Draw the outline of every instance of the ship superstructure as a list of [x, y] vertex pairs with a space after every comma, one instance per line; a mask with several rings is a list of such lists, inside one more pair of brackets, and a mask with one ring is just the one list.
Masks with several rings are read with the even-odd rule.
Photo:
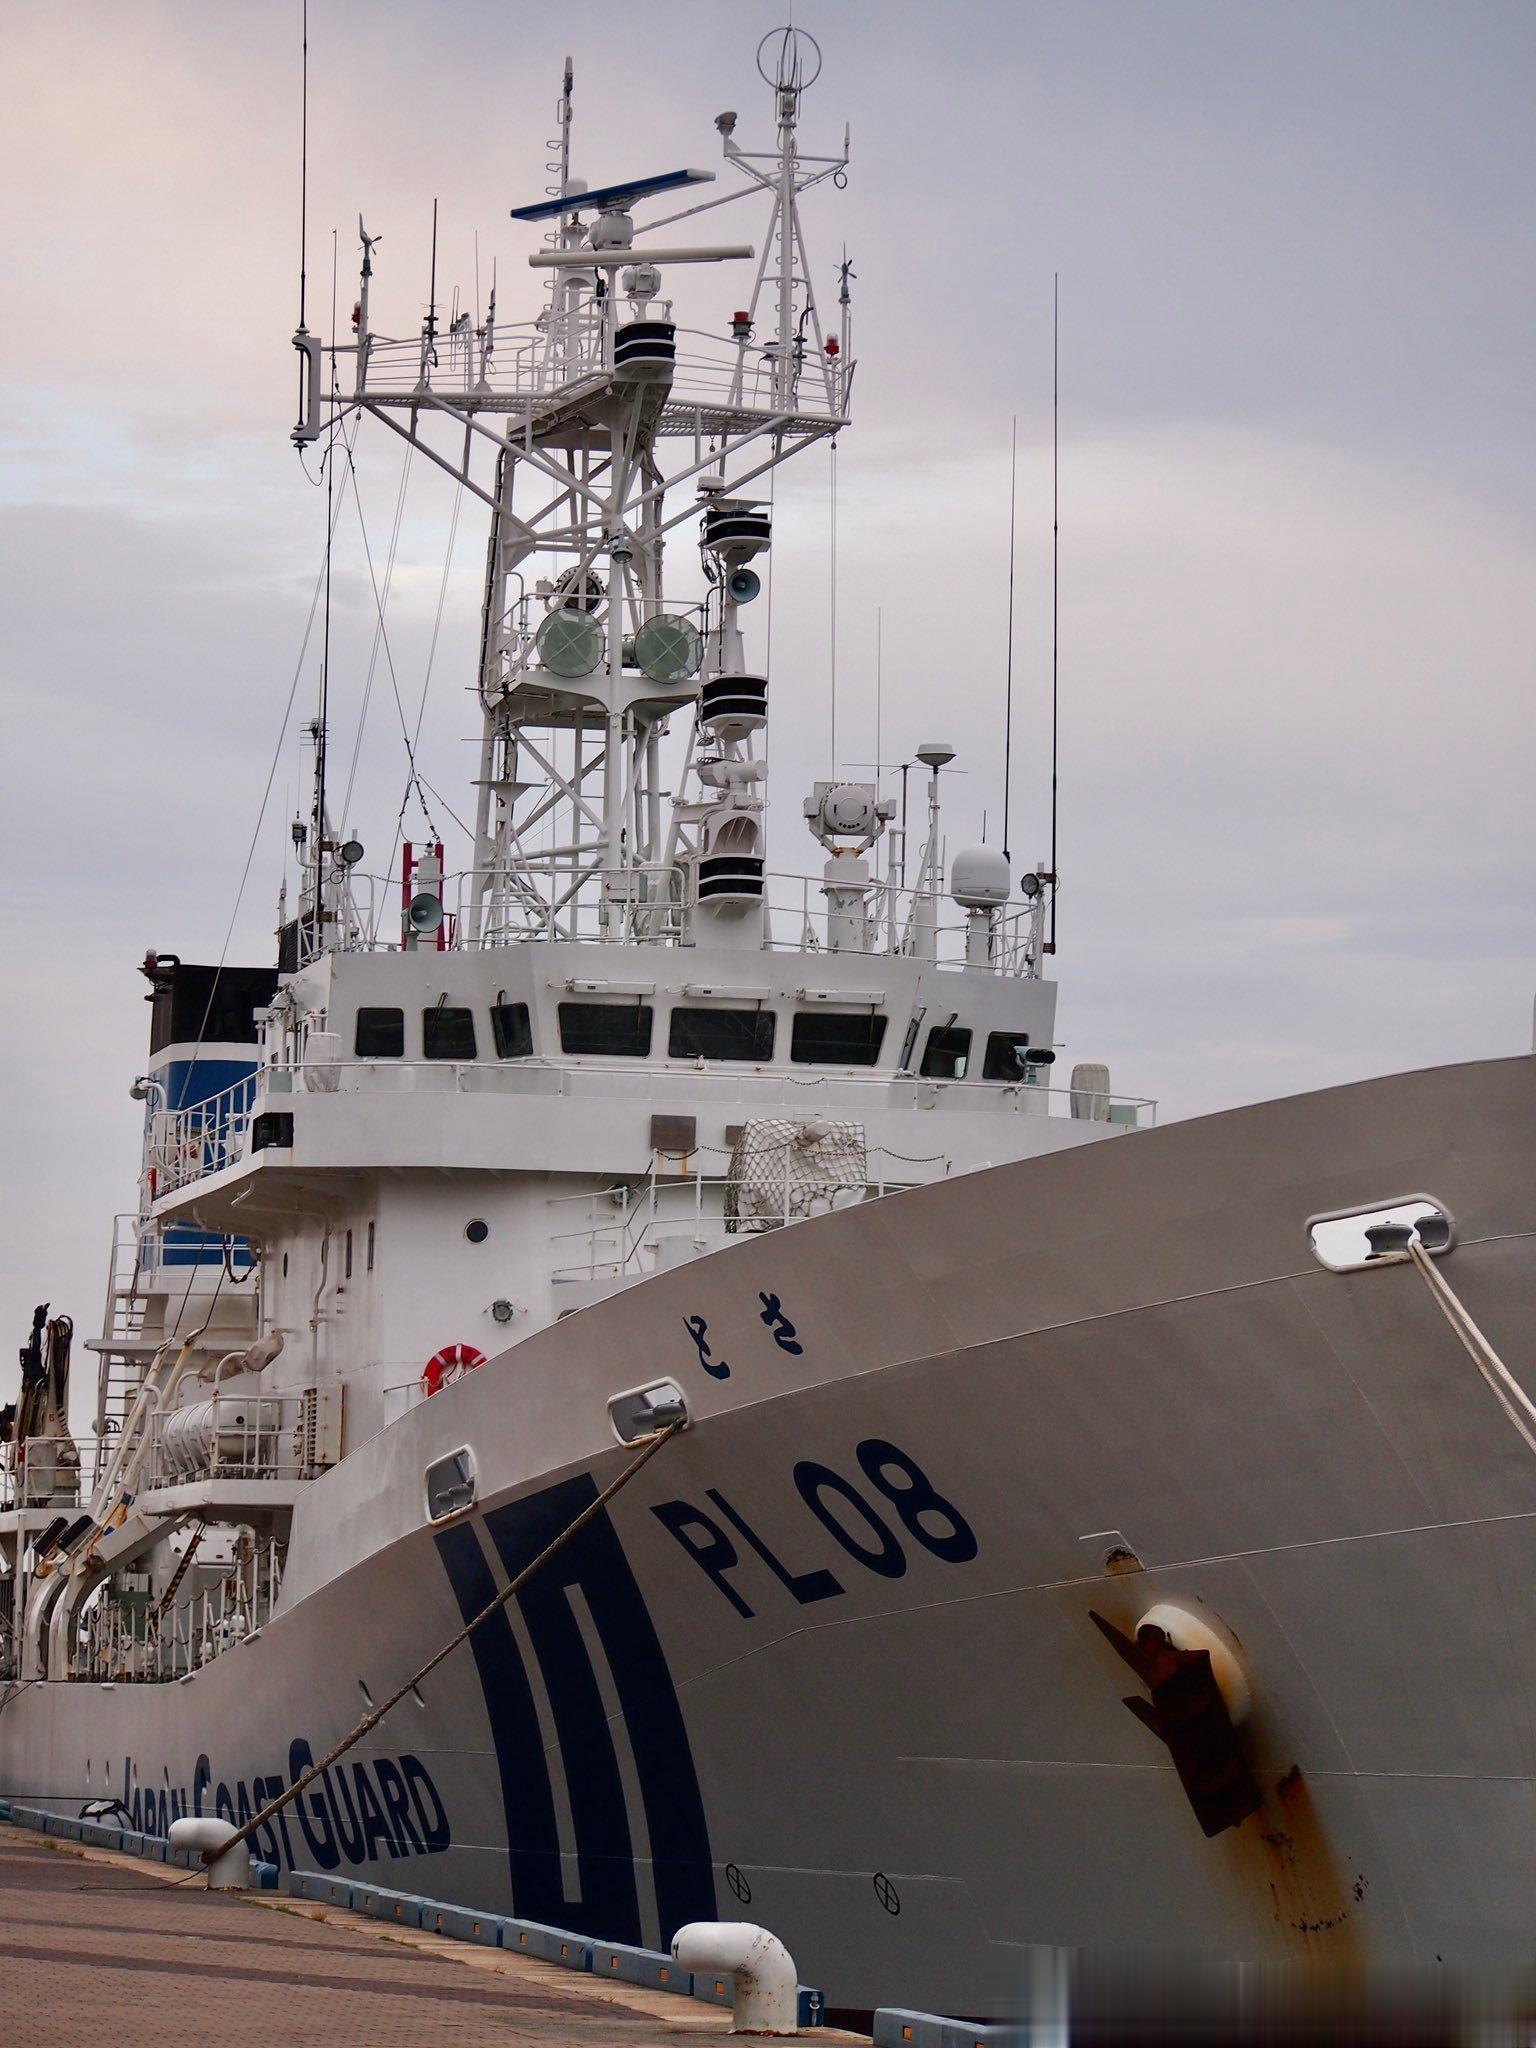
[[[490, 516], [477, 696], [482, 722], [471, 865], [447, 873], [442, 842], [404, 843], [391, 874], [368, 876], [363, 847], [332, 824], [320, 725], [310, 815], [295, 826], [300, 888], [281, 913], [276, 969], [207, 968], [152, 954], [144, 1164], [138, 1207], [116, 1221], [91, 1459], [59, 1469], [47, 1441], [16, 1445], [8, 1515], [13, 1677], [179, 1678], [265, 1620], [280, 1592], [296, 1492], [445, 1384], [580, 1308], [741, 1238], [989, 1164], [1117, 1134], [1152, 1118], [1151, 1102], [1112, 1098], [1100, 1067], [1054, 1085], [1055, 988], [1042, 974], [1048, 878], [980, 845], [948, 857], [940, 806], [949, 746], [917, 749], [921, 822], [879, 784], [828, 777], [795, 806], [823, 857], [816, 877], [774, 871], [766, 835], [770, 677], [752, 614], [772, 551], [771, 472], [847, 427], [855, 369], [847, 263], [828, 321], [816, 297], [800, 201], [817, 184], [844, 181], [850, 152], [805, 153], [799, 117], [820, 56], [805, 35], [781, 31], [759, 53], [776, 120], [770, 149], [744, 148], [732, 113], [716, 120], [730, 191], [698, 199], [713, 173], [691, 168], [589, 190], [571, 174], [573, 70], [563, 76], [550, 196], [512, 216], [549, 230], [529, 261], [549, 282], [531, 322], [425, 316], [420, 333], [398, 341], [372, 329], [377, 239], [365, 230], [352, 340], [295, 334], [304, 380], [297, 446], [327, 450], [363, 414], [448, 473]], [[751, 279], [724, 333], [685, 327], [668, 292], [697, 266], [726, 264]], [[734, 199], [755, 200], [760, 242], [697, 244], [673, 231]]]
[[[71, 1321], [40, 1305], [24, 1354], [0, 1504], [0, 1790], [62, 1812], [102, 1804], [156, 1835], [184, 1810], [253, 1821], [261, 1856], [612, 1943], [664, 1945], [681, 1923], [751, 1910], [839, 2007], [1017, 2014], [1066, 1949], [1213, 1963], [1242, 2004], [1250, 1962], [1514, 1972], [1527, 1966], [1536, 1645], [1536, 1414], [1528, 1374], [1536, 1067], [1528, 1057], [1404, 1075], [1162, 1127], [1095, 1062], [1060, 1063], [1047, 915], [1055, 872], [944, 836], [952, 748], [934, 736], [896, 778], [828, 776], [769, 809], [770, 732], [815, 693], [769, 660], [776, 469], [847, 428], [855, 371], [849, 265], [819, 301], [800, 202], [850, 161], [800, 144], [816, 46], [790, 29], [762, 45], [774, 134], [755, 152], [718, 116], [726, 192], [695, 168], [583, 187], [572, 174], [569, 65], [545, 199], [524, 209], [544, 302], [527, 323], [436, 310], [401, 340], [375, 329], [379, 237], [366, 231], [351, 338], [298, 333], [301, 453], [327, 475], [362, 424], [440, 468], [488, 515], [472, 845], [459, 873], [433, 826], [372, 865], [329, 785], [323, 683], [311, 798], [269, 968], [146, 957], [150, 1025], [139, 1196], [115, 1222], [91, 1438], [67, 1430]], [[730, 317], [689, 328], [676, 310], [719, 267], [746, 280]], [[689, 223], [737, 200], [752, 213], [749, 240], [699, 244]], [[657, 1454], [609, 1506], [603, 1493], [641, 1437]], [[813, 873], [794, 875], [785, 827], [810, 830]]]

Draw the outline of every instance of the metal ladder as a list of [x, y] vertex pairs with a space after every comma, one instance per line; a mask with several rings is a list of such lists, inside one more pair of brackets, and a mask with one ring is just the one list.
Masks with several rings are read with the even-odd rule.
[[103, 1436], [116, 1436], [123, 1426], [142, 1385], [149, 1354], [140, 1349], [154, 1297], [141, 1288], [143, 1238], [138, 1215], [126, 1212], [115, 1215], [102, 1326], [98, 1388], [98, 1422]]

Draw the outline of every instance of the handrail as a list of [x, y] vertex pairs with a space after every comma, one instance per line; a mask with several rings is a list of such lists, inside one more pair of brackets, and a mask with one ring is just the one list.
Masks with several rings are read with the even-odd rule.
[[311, 1067], [325, 1072], [327, 1095], [368, 1093], [430, 1080], [433, 1092], [562, 1096], [593, 1092], [627, 1094], [654, 1095], [659, 1076], [688, 1076], [715, 1103], [735, 1103], [760, 1112], [807, 1108], [815, 1097], [826, 1107], [842, 1101], [857, 1111], [874, 1106], [868, 1091], [881, 1090], [899, 1106], [922, 1095], [931, 1107], [948, 1098], [960, 1109], [995, 1108], [1008, 1113], [1083, 1118], [1082, 1104], [1094, 1105], [1093, 1121], [1127, 1122], [1143, 1128], [1156, 1123], [1157, 1099], [1039, 1082], [928, 1078], [908, 1070], [787, 1070], [774, 1066], [751, 1067], [652, 1057], [633, 1059], [542, 1055], [503, 1061], [488, 1057], [469, 1061], [344, 1058], [268, 1065], [219, 1095], [182, 1111], [162, 1112], [174, 1127], [159, 1151], [164, 1164], [160, 1192], [167, 1195], [242, 1159], [255, 1107], [276, 1076], [284, 1077], [290, 1091]]
[[155, 1195], [167, 1193], [219, 1171], [240, 1156], [254, 1106], [258, 1084], [265, 1070], [257, 1069], [216, 1094], [182, 1108], [157, 1110], [151, 1116], [146, 1159], [154, 1177]]
[[[559, 400], [583, 382], [612, 375], [611, 334], [601, 312], [568, 315], [560, 347], [549, 347], [551, 336], [535, 322], [496, 323], [462, 337], [438, 336], [439, 362], [428, 381], [430, 388], [447, 401], [457, 397], [471, 403], [510, 399]], [[740, 344], [708, 330], [677, 325], [676, 336], [693, 344], [675, 354], [669, 397], [673, 403], [772, 415], [784, 410], [764, 381], [768, 343], [750, 349], [745, 378]], [[362, 396], [397, 400], [423, 388], [421, 338], [368, 335]], [[843, 418], [854, 363], [839, 357], [828, 377], [811, 376], [812, 359], [797, 383], [792, 413], [810, 419]]]
[[0, 1464], [0, 1509], [37, 1508], [78, 1508], [92, 1488], [96, 1446], [88, 1442], [82, 1445], [67, 1434], [52, 1436], [34, 1436], [6, 1446]]
[[[694, 872], [656, 862], [622, 867], [582, 866], [568, 853], [527, 855], [516, 872], [522, 888], [492, 911], [485, 898], [510, 881], [507, 871], [471, 868], [448, 873], [442, 883], [450, 950], [491, 950], [501, 946], [552, 941], [685, 947], [695, 942], [698, 901]], [[944, 890], [922, 890], [874, 876], [863, 887], [863, 944], [848, 911], [829, 907], [826, 878], [769, 869], [763, 876], [767, 930], [763, 950], [820, 960], [837, 953], [859, 957], [924, 958], [1023, 979], [1039, 978], [1039, 914], [1031, 905], [1002, 905], [989, 926], [988, 956], [978, 961], [968, 955], [973, 923]], [[369, 908], [327, 950], [390, 953], [402, 950], [402, 939]], [[352, 872], [370, 906], [389, 901], [387, 878]], [[481, 911], [479, 940], [471, 942], [472, 908]]]

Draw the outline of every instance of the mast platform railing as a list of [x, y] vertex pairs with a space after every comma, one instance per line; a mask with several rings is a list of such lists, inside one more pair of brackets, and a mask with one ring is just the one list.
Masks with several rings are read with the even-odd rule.
[[[498, 410], [529, 409], [533, 416], [613, 377], [613, 328], [598, 312], [566, 316], [559, 336], [537, 322], [499, 323], [495, 327], [437, 336], [435, 361], [423, 369], [421, 338], [368, 337], [360, 398], [394, 405], [431, 393], [455, 408]], [[665, 407], [768, 418], [787, 415], [777, 394], [773, 343], [740, 345], [710, 331], [679, 326], [675, 329], [677, 346]], [[808, 352], [799, 366], [789, 418], [832, 423], [845, 417], [853, 364]]]

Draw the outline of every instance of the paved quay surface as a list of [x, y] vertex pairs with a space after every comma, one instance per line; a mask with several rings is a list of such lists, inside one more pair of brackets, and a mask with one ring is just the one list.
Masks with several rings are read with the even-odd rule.
[[[302, 2041], [330, 2048], [483, 2048], [646, 2048], [665, 2043], [718, 2048], [731, 2041], [728, 2010], [637, 1987], [609, 1985], [551, 1965], [275, 1895], [210, 1894], [197, 1876], [0, 1825], [0, 2043], [5, 2048], [277, 2048]], [[829, 2029], [814, 2038], [832, 2045], [859, 2039]]]

